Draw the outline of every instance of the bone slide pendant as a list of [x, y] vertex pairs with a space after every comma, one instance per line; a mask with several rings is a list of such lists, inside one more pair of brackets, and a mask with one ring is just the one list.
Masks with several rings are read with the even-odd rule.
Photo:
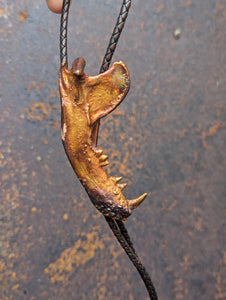
[[108, 156], [103, 154], [103, 150], [97, 146], [97, 142], [99, 126], [99, 120], [107, 115], [117, 107], [125, 97], [128, 92], [130, 84], [129, 72], [123, 62], [115, 62], [109, 70], [96, 76], [90, 76], [84, 73], [85, 61], [83, 58], [76, 58], [73, 63], [71, 70], [67, 69], [66, 64], [61, 65], [59, 77], [59, 85], [61, 100], [61, 119], [62, 141], [68, 158], [72, 167], [96, 208], [105, 216], [113, 218], [117, 220], [126, 220], [130, 215], [132, 210], [136, 208], [146, 197], [146, 193], [135, 199], [127, 201], [122, 192], [126, 185], [118, 182], [123, 178], [108, 176], [103, 167], [108, 164]]

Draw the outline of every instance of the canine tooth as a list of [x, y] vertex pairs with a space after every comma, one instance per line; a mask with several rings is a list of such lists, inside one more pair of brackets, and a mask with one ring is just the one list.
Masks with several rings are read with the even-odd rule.
[[123, 184], [118, 184], [118, 186], [122, 191], [127, 185], [127, 183], [121, 183]]
[[132, 200], [127, 201], [129, 202], [129, 204], [130, 208], [133, 209], [137, 208], [143, 201], [146, 197], [147, 195], [147, 193], [145, 193], [143, 194], [137, 198]]
[[100, 162], [103, 162], [107, 160], [108, 158], [108, 156], [106, 155], [101, 155], [100, 159], [99, 157]]

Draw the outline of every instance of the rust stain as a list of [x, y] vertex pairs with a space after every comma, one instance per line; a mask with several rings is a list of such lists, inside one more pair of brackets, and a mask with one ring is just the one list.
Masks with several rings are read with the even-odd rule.
[[192, 1], [186, 1], [185, 3], [185, 7], [187, 7], [191, 5], [192, 5]]
[[203, 226], [203, 222], [202, 218], [199, 217], [197, 221], [195, 222], [194, 226], [197, 231], [202, 231]]
[[98, 249], [103, 249], [104, 245], [99, 239], [97, 231], [98, 227], [95, 227], [93, 232], [85, 234], [86, 233], [81, 233], [79, 239], [75, 242], [74, 246], [63, 251], [59, 259], [49, 265], [44, 271], [50, 278], [52, 283], [69, 281], [68, 280], [71, 274], [75, 271], [77, 267], [84, 265], [93, 258], [94, 258], [96, 253]]
[[196, 164], [198, 160], [198, 151], [194, 151], [193, 154], [193, 164]]
[[39, 139], [45, 144], [47, 145], [49, 143], [47, 139], [43, 138]]
[[184, 283], [182, 278], [178, 277], [177, 277], [174, 282], [175, 286], [175, 288], [174, 286], [175, 296], [176, 300], [185, 299], [185, 297], [188, 293], [188, 290], [184, 287]]
[[68, 218], [68, 214], [65, 213], [63, 216], [63, 218], [66, 222], [67, 221], [69, 217]]
[[0, 9], [0, 17], [1, 17], [5, 16], [3, 15], [6, 14], [7, 10], [5, 9]]
[[18, 11], [18, 17], [20, 22], [24, 22], [29, 16], [28, 11], [27, 9], [23, 10]]
[[223, 112], [224, 106], [224, 104], [219, 104], [217, 107], [217, 116], [221, 116]]
[[21, 285], [17, 284], [13, 286], [12, 289], [13, 290], [17, 290], [20, 286]]
[[141, 24], [140, 22], [140, 30], [143, 31], [144, 29], [144, 25], [146, 25], [142, 22]]
[[162, 3], [156, 8], [156, 12], [159, 13], [164, 9], [165, 5]]
[[28, 92], [32, 90], [36, 91], [36, 92], [41, 90], [41, 89], [45, 88], [45, 84], [44, 81], [41, 81], [39, 84], [35, 81], [31, 81], [31, 83], [26, 87], [26, 91]]
[[2, 280], [2, 273], [6, 268], [6, 266], [3, 260], [1, 258], [0, 263], [0, 272], [1, 276], [0, 274], [0, 280]]
[[222, 300], [226, 298], [226, 292], [224, 291], [223, 290], [223, 286], [225, 285], [225, 281], [220, 272], [218, 272], [216, 276], [217, 285], [216, 283], [217, 294], [214, 298], [215, 300], [222, 299]]
[[203, 147], [206, 148], [208, 147], [207, 140], [206, 142], [206, 137], [209, 137], [214, 135], [218, 132], [219, 128], [223, 126], [223, 124], [221, 122], [217, 121], [206, 131], [203, 131], [202, 134], [202, 139]]
[[183, 260], [180, 264], [179, 262], [180, 267], [184, 270], [183, 271], [187, 270], [190, 265], [189, 258], [188, 254], [187, 256], [186, 254], [183, 258]]
[[59, 127], [59, 122], [57, 121], [55, 121], [51, 123], [51, 126], [56, 129], [60, 128]]
[[217, 2], [216, 5], [216, 9], [221, 11], [222, 10], [224, 9], [224, 4], [222, 3]]
[[216, 287], [217, 293], [214, 298], [214, 300], [221, 300], [226, 299], [226, 282], [225, 278], [226, 262], [226, 251], [222, 251], [223, 257], [220, 263], [220, 269], [222, 269], [218, 271], [216, 275]]
[[[49, 97], [48, 95], [47, 99], [58, 98], [59, 94], [59, 93], [58, 89], [54, 88], [50, 88], [49, 93]], [[61, 108], [59, 107], [58, 107], [59, 109]]]
[[52, 110], [52, 108], [50, 104], [48, 103], [36, 102], [32, 102], [34, 103], [30, 103], [30, 104], [27, 110], [26, 109], [27, 115], [27, 119], [29, 120], [38, 121], [42, 121], [51, 114]]
[[172, 199], [174, 198], [170, 197], [166, 199], [165, 199], [164, 203], [166, 204], [162, 204], [161, 210], [165, 211], [169, 211], [170, 213], [178, 204], [180, 202], [176, 199]]
[[185, 137], [186, 133], [188, 132], [186, 131], [188, 130], [184, 129], [180, 131], [176, 131], [176, 134], [181, 138]]

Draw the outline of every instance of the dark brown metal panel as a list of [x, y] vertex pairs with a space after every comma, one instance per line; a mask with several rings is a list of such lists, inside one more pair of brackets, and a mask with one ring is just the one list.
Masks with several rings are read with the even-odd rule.
[[[173, 299], [222, 299], [226, 298], [225, 279], [225, 167], [225, 103], [226, 85], [225, 29], [226, 13], [224, 0], [172, 1], [134, 1], [114, 59], [125, 62], [130, 72], [131, 80], [131, 89], [125, 100], [113, 114], [102, 121], [99, 143], [108, 155], [110, 164], [107, 172], [117, 176], [123, 176], [128, 185], [125, 192], [128, 199], [145, 191], [149, 193], [148, 198], [132, 215], [126, 223], [138, 252], [151, 274], [160, 298], [164, 300]], [[59, 65], [59, 16], [50, 13], [42, 1], [6, 1], [1, 2], [0, 12], [1, 44], [1, 67], [0, 168], [1, 183], [0, 200], [0, 299], [100, 299], [147, 299], [147, 293], [135, 270], [111, 233], [104, 219], [92, 205], [67, 161], [60, 139], [60, 117], [57, 81]], [[74, 58], [83, 56], [87, 61], [86, 73], [97, 74], [122, 1], [85, 1], [79, 0], [72, 3], [69, 24], [69, 55], [71, 63]]]

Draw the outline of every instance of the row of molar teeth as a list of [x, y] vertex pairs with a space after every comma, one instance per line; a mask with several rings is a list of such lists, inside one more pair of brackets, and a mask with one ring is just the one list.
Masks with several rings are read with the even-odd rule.
[[96, 147], [95, 152], [96, 155], [99, 159], [100, 164], [102, 167], [107, 165], [109, 164], [108, 160], [108, 156], [103, 154], [103, 149], [99, 148], [97, 148]]

